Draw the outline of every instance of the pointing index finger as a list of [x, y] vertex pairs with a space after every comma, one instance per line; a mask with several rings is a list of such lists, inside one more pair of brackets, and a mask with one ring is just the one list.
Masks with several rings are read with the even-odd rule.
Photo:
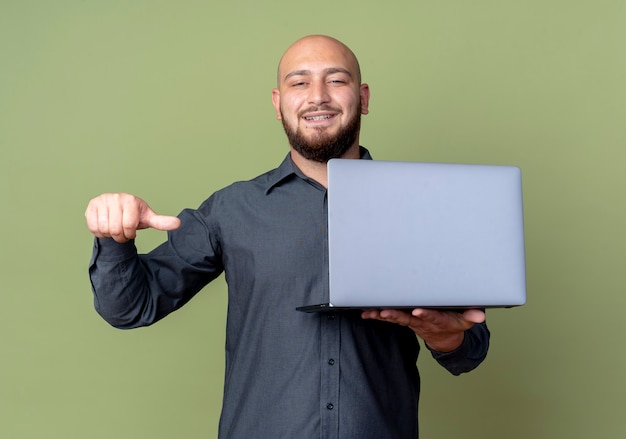
[[149, 218], [149, 224], [150, 227], [158, 230], [167, 231], [175, 230], [179, 228], [181, 224], [181, 222], [179, 218], [173, 216], [159, 215], [155, 214]]

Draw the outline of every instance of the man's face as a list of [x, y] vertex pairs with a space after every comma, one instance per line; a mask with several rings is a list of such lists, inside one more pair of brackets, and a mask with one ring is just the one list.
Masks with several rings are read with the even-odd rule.
[[334, 157], [340, 157], [350, 148], [358, 145], [361, 114], [366, 114], [369, 97], [369, 87], [365, 84], [360, 84], [358, 65], [352, 53], [338, 42], [322, 37], [314, 37], [297, 42], [285, 53], [279, 67], [278, 88], [273, 90], [273, 101], [277, 114], [277, 118], [281, 120], [292, 148], [305, 158], [319, 162], [325, 162]]

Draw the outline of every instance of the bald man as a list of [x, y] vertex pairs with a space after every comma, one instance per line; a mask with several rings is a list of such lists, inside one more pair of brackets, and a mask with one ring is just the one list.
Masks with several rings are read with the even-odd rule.
[[[90, 201], [85, 216], [95, 241], [90, 273], [98, 313], [114, 327], [131, 328], [153, 324], [189, 301], [204, 286], [224, 272], [228, 283], [228, 317], [226, 341], [226, 371], [219, 437], [223, 439], [278, 438], [418, 438], [417, 414], [420, 382], [416, 364], [420, 337], [437, 362], [455, 375], [472, 370], [482, 362], [488, 351], [489, 335], [483, 311], [471, 310], [461, 314], [418, 309], [408, 312], [396, 310], [372, 310], [359, 313], [307, 314], [294, 311], [304, 303], [323, 303], [328, 299], [326, 165], [330, 158], [371, 159], [369, 152], [359, 144], [361, 116], [368, 113], [370, 89], [362, 80], [356, 55], [344, 44], [327, 36], [311, 35], [298, 40], [288, 48], [279, 62], [276, 88], [272, 92], [272, 103], [289, 141], [289, 153], [277, 168], [246, 182], [237, 182], [211, 195], [198, 209], [185, 209], [176, 217], [157, 215], [145, 201], [128, 194], [104, 194]], [[168, 240], [148, 254], [138, 255], [134, 242], [138, 230], [148, 228], [168, 230]]]

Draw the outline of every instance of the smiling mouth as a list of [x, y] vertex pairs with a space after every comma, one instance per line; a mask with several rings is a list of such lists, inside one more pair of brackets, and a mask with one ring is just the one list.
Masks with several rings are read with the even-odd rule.
[[321, 115], [317, 116], [306, 116], [303, 118], [307, 121], [322, 121], [330, 119], [334, 116], [332, 115]]

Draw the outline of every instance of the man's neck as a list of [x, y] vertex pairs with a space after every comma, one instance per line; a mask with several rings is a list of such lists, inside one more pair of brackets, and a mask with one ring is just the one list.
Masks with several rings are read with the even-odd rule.
[[[291, 147], [291, 157], [295, 165], [301, 170], [303, 174], [319, 183], [326, 188], [328, 188], [328, 183], [327, 164], [307, 159]], [[347, 159], [360, 159], [360, 151], [358, 143], [356, 143], [340, 157]]]

